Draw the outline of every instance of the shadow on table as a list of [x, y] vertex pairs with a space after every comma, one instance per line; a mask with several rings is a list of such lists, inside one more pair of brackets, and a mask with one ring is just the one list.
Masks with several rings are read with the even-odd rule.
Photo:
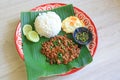
[[16, 27], [18, 23], [18, 19], [14, 20], [16, 19], [12, 20], [11, 20], [7, 22], [9, 24], [5, 26], [7, 27], [4, 29], [6, 29], [5, 33], [6, 32], [4, 35], [4, 37], [3, 41], [4, 39], [3, 43], [4, 41], [3, 45], [3, 49], [2, 49], [4, 54], [3, 55], [5, 63], [6, 70], [3, 74], [3, 76], [7, 76], [3, 78], [5, 78], [5, 80], [25, 80], [26, 77], [25, 66], [23, 62], [20, 58], [16, 50], [14, 40], [14, 35]]

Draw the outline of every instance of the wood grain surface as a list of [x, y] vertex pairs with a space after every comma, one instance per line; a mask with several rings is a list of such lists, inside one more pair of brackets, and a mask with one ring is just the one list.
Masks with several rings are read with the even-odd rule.
[[84, 11], [84, 12], [88, 14], [95, 24], [97, 29], [98, 35], [98, 47], [95, 55], [93, 59], [93, 62], [81, 70], [76, 72], [76, 73], [66, 76], [56, 76], [44, 78], [40, 78], [39, 80], [120, 80], [120, 33], [120, 0], [10, 0], [0, 0], [0, 80], [27, 80], [25, 65], [24, 63], [19, 56], [16, 50], [14, 40], [14, 35], [16, 27], [20, 19], [20, 12], [23, 11], [27, 11], [31, 9], [32, 8], [45, 3], [58, 2], [60, 2], [70, 4], [70, 3]]

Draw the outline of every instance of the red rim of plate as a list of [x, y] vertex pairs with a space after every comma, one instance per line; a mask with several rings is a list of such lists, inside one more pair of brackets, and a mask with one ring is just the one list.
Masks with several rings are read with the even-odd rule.
[[[91, 54], [92, 56], [92, 58], [95, 54], [98, 44], [98, 37], [96, 28], [93, 22], [88, 15], [78, 8], [76, 7], [73, 8], [80, 12], [83, 12], [81, 13], [85, 15], [85, 17], [87, 17], [92, 25], [93, 25], [94, 29], [94, 33], [96, 34], [95, 39], [96, 37], [95, 42], [96, 44], [94, 50], [93, 49], [93, 54]], [[16, 40], [18, 37], [17, 38], [18, 34], [17, 36], [18, 25], [19, 27], [21, 25], [20, 20], [16, 28], [14, 38], [16, 48], [18, 53], [22, 60], [24, 60], [24, 56], [21, 52], [21, 50], [20, 50], [18, 45], [16, 44], [18, 44]], [[48, 4], [44, 4], [36, 7], [30, 10], [33, 11], [34, 11], [38, 8], [43, 7], [49, 5], [59, 4], [61, 6], [67, 5], [63, 3], [46, 3]], [[62, 76], [68, 75], [73, 73], [83, 68], [84, 67], [80, 68], [76, 68], [69, 71], [64, 74], [59, 74]], [[22, 45], [22, 43], [20, 44]], [[22, 48], [22, 46], [20, 47]], [[21, 35], [20, 34], [20, 36], [21, 36]]]

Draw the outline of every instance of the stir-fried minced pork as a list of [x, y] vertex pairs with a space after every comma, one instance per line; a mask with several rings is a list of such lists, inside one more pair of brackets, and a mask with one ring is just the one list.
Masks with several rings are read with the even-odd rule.
[[50, 63], [51, 64], [67, 64], [79, 56], [80, 50], [81, 49], [77, 47], [79, 46], [73, 42], [73, 41], [69, 39], [65, 36], [56, 36], [52, 38], [49, 40], [51, 41], [45, 42], [42, 44], [42, 51], [41, 49], [42, 54], [44, 54], [47, 58], [47, 59]]

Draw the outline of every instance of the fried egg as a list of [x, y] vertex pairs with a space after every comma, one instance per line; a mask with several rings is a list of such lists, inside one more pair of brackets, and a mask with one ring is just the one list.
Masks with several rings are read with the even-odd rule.
[[67, 33], [73, 33], [76, 28], [84, 26], [84, 24], [81, 20], [80, 21], [78, 17], [74, 16], [69, 16], [71, 17], [67, 17], [64, 21], [63, 19], [62, 26], [63, 31], [65, 31]]

